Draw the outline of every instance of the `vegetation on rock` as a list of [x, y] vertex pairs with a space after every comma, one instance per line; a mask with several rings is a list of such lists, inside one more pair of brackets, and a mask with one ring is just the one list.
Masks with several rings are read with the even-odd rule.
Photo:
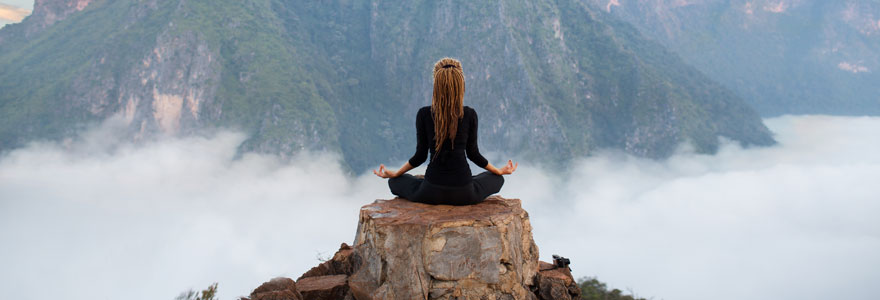
[[192, 290], [185, 292], [181, 293], [175, 300], [217, 300], [215, 297], [217, 291], [218, 283], [214, 283], [204, 290], [200, 292], [196, 292]]
[[582, 278], [578, 280], [578, 284], [581, 290], [581, 299], [588, 300], [647, 300], [644, 298], [638, 297], [631, 294], [629, 295], [624, 294], [622, 290], [616, 289], [608, 290], [607, 284], [598, 280], [598, 279], [594, 277], [592, 278]]

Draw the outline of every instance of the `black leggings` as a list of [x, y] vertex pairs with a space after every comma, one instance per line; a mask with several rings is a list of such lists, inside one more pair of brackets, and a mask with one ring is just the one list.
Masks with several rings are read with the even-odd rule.
[[504, 182], [504, 177], [487, 171], [472, 177], [472, 183], [462, 186], [445, 186], [433, 184], [421, 178], [408, 174], [389, 179], [388, 183], [391, 191], [395, 195], [416, 202], [430, 204], [467, 205], [480, 203], [488, 196], [499, 192]]

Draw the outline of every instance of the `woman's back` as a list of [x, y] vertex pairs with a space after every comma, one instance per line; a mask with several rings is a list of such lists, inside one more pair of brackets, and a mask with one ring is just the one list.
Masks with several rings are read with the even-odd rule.
[[463, 117], [459, 121], [454, 141], [447, 139], [442, 145], [438, 154], [432, 146], [435, 145], [434, 124], [430, 106], [425, 106], [418, 111], [416, 119], [417, 139], [417, 151], [409, 161], [413, 167], [420, 165], [427, 159], [429, 150], [431, 158], [424, 179], [434, 184], [448, 186], [458, 186], [470, 184], [472, 174], [466, 160], [467, 157], [479, 167], [484, 168], [489, 162], [480, 154], [477, 142], [478, 120], [476, 111], [465, 105]]

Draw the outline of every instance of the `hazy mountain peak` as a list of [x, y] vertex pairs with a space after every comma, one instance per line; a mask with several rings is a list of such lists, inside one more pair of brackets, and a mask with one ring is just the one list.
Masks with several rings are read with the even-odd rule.
[[[864, 0], [829, 1], [813, 0], [705, 0], [691, 1], [692, 5], [680, 7], [669, 1], [620, 1], [619, 6], [606, 12], [614, 17], [624, 19], [637, 27], [641, 33], [669, 47], [687, 62], [734, 91], [766, 116], [790, 113], [861, 114], [880, 114], [880, 103], [876, 97], [880, 92], [880, 77], [874, 70], [880, 69], [880, 2]], [[605, 0], [588, 0], [592, 7], [605, 9], [609, 3]]]

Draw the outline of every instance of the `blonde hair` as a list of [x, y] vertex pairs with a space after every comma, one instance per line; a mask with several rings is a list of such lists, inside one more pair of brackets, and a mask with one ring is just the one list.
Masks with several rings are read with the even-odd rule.
[[435, 142], [435, 151], [439, 152], [444, 140], [449, 139], [453, 145], [457, 131], [458, 122], [463, 116], [463, 98], [465, 91], [465, 83], [461, 64], [458, 60], [446, 57], [436, 62], [434, 66], [433, 75], [434, 82], [431, 109], [433, 117]]

